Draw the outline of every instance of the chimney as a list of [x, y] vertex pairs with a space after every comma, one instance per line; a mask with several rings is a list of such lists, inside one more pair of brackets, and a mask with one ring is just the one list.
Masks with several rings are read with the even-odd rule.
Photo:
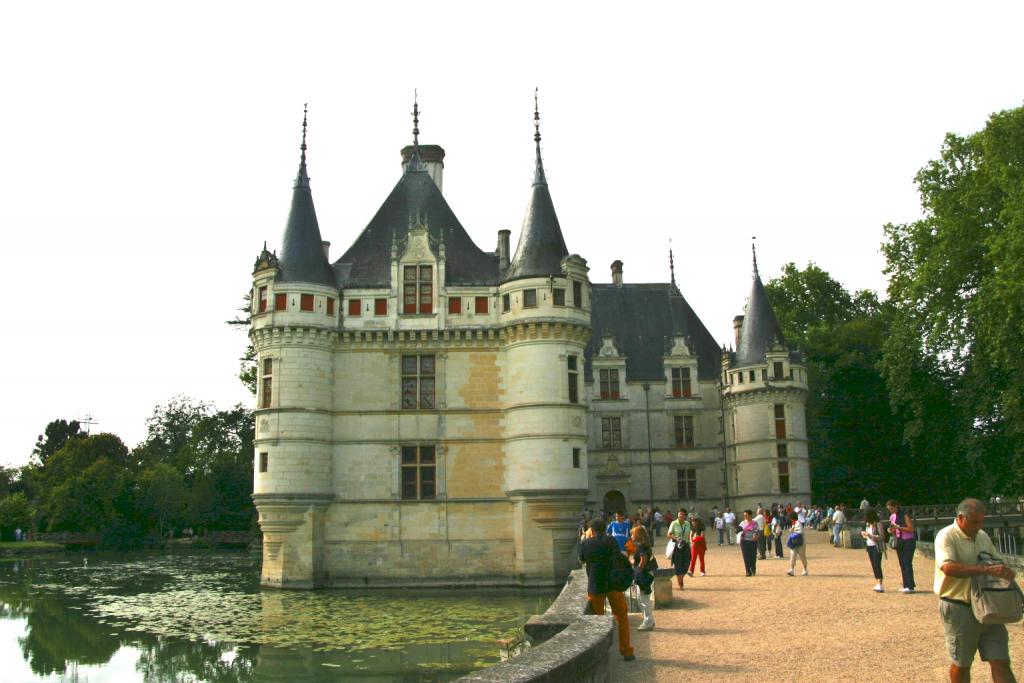
[[506, 269], [509, 265], [510, 261], [510, 235], [511, 231], [507, 229], [498, 230], [498, 246], [497, 250], [499, 258], [499, 263], [502, 270]]
[[735, 317], [734, 316], [733, 323], [735, 342], [735, 347], [737, 351], [739, 350], [740, 340], [742, 325], [744, 318], [743, 314]]
[[322, 245], [324, 256], [326, 261], [330, 262], [329, 251], [331, 243], [330, 241], [323, 240]]
[[[445, 153], [442, 147], [435, 145], [419, 145], [419, 155], [428, 173], [440, 191], [442, 191], [444, 161]], [[402, 165], [403, 171], [411, 157], [413, 150], [413, 146], [405, 146], [401, 151], [402, 161]]]
[[616, 260], [611, 264], [611, 268], [613, 284], [619, 286], [623, 286], [623, 262], [620, 260]]

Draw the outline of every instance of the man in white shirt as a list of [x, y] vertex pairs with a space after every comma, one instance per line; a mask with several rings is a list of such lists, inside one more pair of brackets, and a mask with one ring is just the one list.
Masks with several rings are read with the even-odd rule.
[[722, 518], [726, 528], [726, 537], [729, 545], [735, 545], [735, 537], [737, 532], [735, 523], [737, 518], [728, 506], [725, 511]]
[[807, 521], [806, 514], [806, 509], [802, 506], [802, 502], [798, 501], [794, 509], [798, 517], [797, 518], [801, 525], [805, 525]]
[[836, 547], [841, 547], [841, 532], [846, 523], [846, 520], [844, 512], [845, 504], [838, 504], [832, 517], [833, 531], [833, 545]]
[[981, 625], [975, 618], [970, 603], [971, 576], [988, 575], [1011, 581], [1015, 580], [1015, 573], [1003, 564], [979, 564], [983, 552], [994, 560], [1000, 559], [990, 537], [982, 529], [986, 509], [983, 502], [969, 497], [959, 504], [955, 522], [939, 531], [935, 539], [935, 573], [933, 589], [940, 599], [939, 607], [951, 662], [949, 673], [951, 682], [969, 681], [971, 665], [976, 652], [980, 652], [982, 660], [989, 662], [993, 681], [997, 683], [1011, 683], [1016, 680], [1011, 672], [1007, 630], [1004, 624]]
[[763, 507], [757, 507], [757, 513], [753, 521], [758, 524], [759, 536], [757, 544], [758, 555], [760, 560], [766, 560], [766, 542], [765, 535], [766, 521]]

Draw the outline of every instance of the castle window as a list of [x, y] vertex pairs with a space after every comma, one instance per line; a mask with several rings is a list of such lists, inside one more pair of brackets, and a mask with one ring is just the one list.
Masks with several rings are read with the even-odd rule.
[[567, 359], [568, 377], [568, 396], [569, 402], [574, 404], [578, 403], [578, 357], [574, 355], [569, 355]]
[[572, 461], [574, 469], [579, 469], [581, 466], [581, 449], [577, 448], [572, 448]]
[[565, 306], [565, 289], [561, 288], [554, 288], [553, 291], [553, 306]]
[[[489, 306], [488, 297], [484, 296], [475, 297], [474, 308], [474, 312], [477, 314], [487, 314], [489, 311]], [[507, 294], [506, 297], [507, 300]]]
[[462, 310], [462, 299], [459, 297], [449, 297], [448, 302], [448, 313], [452, 315], [456, 315], [461, 314]]
[[685, 448], [693, 448], [695, 445], [694, 430], [694, 421], [692, 415], [676, 415], [674, 418], [674, 438], [676, 447]]
[[386, 316], [388, 312], [388, 302], [387, 298], [376, 298], [374, 301], [374, 312], [375, 316]]
[[311, 294], [300, 294], [300, 310], [305, 311], [314, 311], [314, 296]]
[[432, 314], [432, 266], [425, 265], [420, 266], [405, 266], [403, 271], [404, 275], [403, 294], [403, 314]]
[[673, 397], [690, 397], [692, 394], [692, 389], [690, 368], [672, 368], [672, 387]]
[[401, 377], [402, 385], [402, 408], [431, 410], [435, 409], [435, 355], [407, 355], [402, 357]]
[[261, 452], [259, 455], [259, 472], [264, 473], [268, 471], [268, 464], [269, 454], [266, 452]]
[[790, 480], [789, 465], [788, 461], [780, 461], [778, 464], [779, 492], [785, 494], [789, 493], [790, 489]]
[[261, 388], [262, 392], [260, 403], [260, 408], [268, 408], [271, 406], [272, 394], [273, 359], [267, 358], [263, 360]]
[[748, 378], [751, 383], [755, 382], [755, 371], [751, 370], [748, 373]]
[[287, 294], [283, 293], [275, 294], [275, 298], [274, 311], [283, 311], [287, 310]]
[[267, 296], [267, 287], [259, 287], [258, 294], [258, 312], [261, 313], [266, 312], [268, 303]]
[[784, 404], [774, 404], [774, 411], [775, 435], [777, 439], [786, 439], [786, 431], [785, 408]]
[[602, 446], [606, 448], [620, 448], [622, 445], [621, 432], [621, 418], [617, 417], [604, 417], [602, 420]]
[[787, 444], [781, 443], [777, 445], [777, 457], [781, 460], [785, 460], [788, 456], [788, 451]]
[[330, 316], [334, 316], [335, 299], [332, 297], [328, 297], [326, 300], [326, 315]]
[[505, 293], [502, 297], [502, 312], [506, 313], [510, 311], [510, 295]]
[[619, 384], [619, 377], [617, 369], [602, 369], [599, 371], [600, 385], [600, 397], [605, 400], [612, 399], [620, 399]]
[[402, 499], [409, 500], [434, 499], [436, 495], [436, 458], [434, 446], [403, 446], [401, 452], [401, 493]]
[[573, 303], [574, 307], [579, 308], [583, 308], [582, 284], [577, 281], [573, 281]]
[[525, 289], [523, 292], [523, 308], [535, 308], [537, 305], [537, 294], [536, 289]]
[[777, 361], [773, 363], [773, 374], [775, 380], [784, 380], [783, 363]]
[[361, 299], [348, 299], [348, 316], [353, 317], [357, 317], [361, 315]]
[[696, 468], [681, 468], [677, 470], [677, 497], [682, 500], [695, 500], [697, 497], [697, 489]]
[[736, 373], [737, 381], [738, 379], [738, 384], [743, 384], [744, 378], [744, 374], [741, 370], [740, 372]]
[[768, 373], [767, 369], [762, 369], [761, 372], [761, 380], [763, 381], [767, 381], [768, 379]]

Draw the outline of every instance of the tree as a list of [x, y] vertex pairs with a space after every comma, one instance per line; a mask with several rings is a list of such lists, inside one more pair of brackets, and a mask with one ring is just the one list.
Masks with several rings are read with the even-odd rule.
[[124, 499], [125, 490], [129, 482], [123, 467], [116, 464], [108, 457], [101, 457], [79, 474], [70, 477], [51, 491], [48, 501], [49, 527], [50, 531], [70, 531], [101, 532], [114, 525], [123, 512], [118, 503]]
[[931, 450], [916, 455], [952, 461], [964, 472], [947, 496], [999, 494], [1019, 490], [1024, 480], [1024, 356], [1019, 351], [1019, 340], [1024, 332], [1024, 107], [993, 114], [982, 131], [965, 137], [947, 134], [939, 158], [928, 163], [916, 176], [925, 218], [908, 224], [886, 224], [883, 248], [890, 278], [889, 295], [896, 312], [885, 348], [885, 372], [898, 410], [907, 417], [906, 439], [911, 443], [938, 428], [943, 438], [924, 441]]
[[33, 510], [27, 498], [23, 492], [19, 492], [0, 498], [0, 540], [13, 539], [15, 530], [19, 528], [27, 532], [31, 526], [33, 515]]
[[80, 428], [80, 424], [77, 420], [67, 421], [63, 419], [59, 419], [50, 422], [46, 427], [43, 434], [39, 436], [33, 454], [40, 464], [45, 464], [49, 456], [61, 449], [70, 439], [86, 435]]
[[[240, 360], [239, 379], [255, 397], [257, 389], [257, 378], [256, 355], [253, 343], [250, 340]], [[251, 318], [252, 292], [250, 291], [244, 297], [243, 306], [238, 309], [233, 319], [225, 321], [228, 325], [247, 332], [251, 324]]]
[[157, 463], [142, 472], [139, 478], [139, 504], [149, 512], [156, 524], [158, 534], [162, 538], [168, 524], [177, 521], [185, 511], [187, 490], [182, 473], [165, 463]]

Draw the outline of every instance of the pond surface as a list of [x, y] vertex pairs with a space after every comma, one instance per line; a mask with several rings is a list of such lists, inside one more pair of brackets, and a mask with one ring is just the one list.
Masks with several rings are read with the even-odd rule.
[[305, 682], [360, 681], [419, 683], [448, 681], [499, 660], [496, 639], [515, 636], [530, 615], [543, 612], [555, 596], [551, 593], [523, 592], [413, 591], [368, 592], [332, 590], [291, 592], [259, 589], [259, 557], [248, 553], [213, 552], [201, 554], [74, 554], [0, 561], [0, 679], [6, 682], [77, 681], [97, 683], [271, 681]]

